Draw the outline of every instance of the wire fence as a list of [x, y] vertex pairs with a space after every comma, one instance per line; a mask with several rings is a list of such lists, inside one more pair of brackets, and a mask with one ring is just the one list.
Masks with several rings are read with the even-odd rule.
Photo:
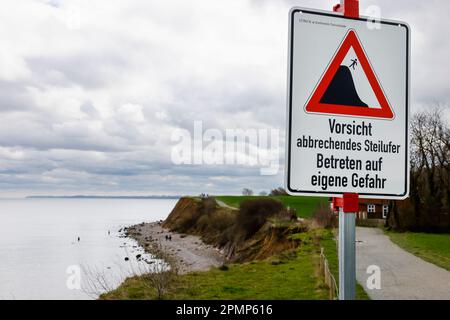
[[332, 300], [337, 300], [339, 296], [338, 289], [338, 287], [335, 279], [329, 268], [328, 260], [327, 260], [325, 255], [324, 252], [324, 248], [321, 248], [320, 259], [319, 265], [321, 274], [324, 276], [325, 282], [329, 289], [329, 299]]

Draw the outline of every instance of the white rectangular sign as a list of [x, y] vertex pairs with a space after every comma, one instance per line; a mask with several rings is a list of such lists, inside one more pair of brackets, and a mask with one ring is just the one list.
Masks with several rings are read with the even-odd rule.
[[290, 13], [288, 96], [288, 119], [286, 157], [286, 187], [290, 195], [339, 196], [346, 192], [357, 193], [363, 198], [405, 199], [409, 192], [409, 92], [410, 28], [403, 22], [386, 20], [376, 21], [365, 17], [349, 18], [339, 14], [300, 8], [293, 8]]

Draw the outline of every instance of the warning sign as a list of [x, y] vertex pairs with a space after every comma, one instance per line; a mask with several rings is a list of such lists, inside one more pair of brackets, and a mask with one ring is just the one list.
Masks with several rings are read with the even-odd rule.
[[[306, 105], [306, 111], [330, 114], [335, 114], [393, 119], [394, 115], [386, 97], [357, 36], [355, 30], [349, 30], [332, 61], [320, 81], [311, 98]], [[362, 100], [360, 95], [364, 93], [364, 90], [372, 90], [365, 95], [374, 95], [376, 99], [373, 104]], [[353, 76], [357, 71], [364, 72], [363, 77]], [[364, 86], [362, 82], [368, 82], [369, 86]]]
[[338, 14], [295, 8], [290, 12], [290, 38], [288, 116], [286, 167], [286, 186], [289, 193], [295, 195], [338, 196], [347, 192], [358, 193], [361, 198], [378, 198], [403, 199], [408, 196], [409, 188], [408, 132], [409, 78], [409, 27], [403, 22], [383, 20], [376, 26], [367, 18], [348, 18]]

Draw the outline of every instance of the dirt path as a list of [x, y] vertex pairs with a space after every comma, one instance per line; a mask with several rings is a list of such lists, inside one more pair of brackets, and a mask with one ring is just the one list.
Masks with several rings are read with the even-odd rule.
[[[376, 300], [385, 299], [395, 300], [406, 299], [410, 300], [419, 299], [429, 300], [436, 299], [450, 299], [450, 272], [425, 261], [405, 251], [396, 245], [378, 228], [362, 228], [358, 227], [356, 234], [356, 269], [358, 282], [362, 284], [371, 298]], [[366, 286], [366, 282], [369, 275], [366, 271], [369, 265], [376, 265], [380, 267], [381, 271], [381, 290], [369, 290]]]
[[217, 204], [222, 207], [229, 208], [227, 209], [237, 210], [237, 208], [227, 205], [226, 203], [220, 200], [216, 199], [215, 199]]
[[[160, 223], [157, 222], [153, 223], [145, 223], [129, 227], [126, 231], [128, 235], [136, 240], [147, 251], [151, 253], [153, 246], [160, 244], [162, 249], [176, 260], [180, 269], [180, 273], [186, 273], [194, 271], [203, 271], [215, 266], [219, 266], [223, 264], [224, 259], [222, 254], [215, 248], [202, 242], [199, 237], [190, 235], [182, 235], [177, 233], [173, 233], [168, 230], [161, 227]], [[170, 235], [172, 240], [166, 240], [166, 235]]]

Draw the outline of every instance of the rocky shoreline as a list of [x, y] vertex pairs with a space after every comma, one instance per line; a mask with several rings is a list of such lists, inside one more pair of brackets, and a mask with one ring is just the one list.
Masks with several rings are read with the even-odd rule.
[[125, 235], [137, 241], [140, 246], [147, 252], [151, 254], [156, 254], [162, 250], [166, 254], [175, 261], [178, 268], [179, 273], [183, 274], [195, 271], [205, 271], [213, 267], [219, 267], [224, 263], [225, 259], [224, 255], [215, 247], [206, 244], [197, 236], [176, 233], [162, 227], [162, 221], [159, 222], [145, 223], [138, 224], [124, 229]]

